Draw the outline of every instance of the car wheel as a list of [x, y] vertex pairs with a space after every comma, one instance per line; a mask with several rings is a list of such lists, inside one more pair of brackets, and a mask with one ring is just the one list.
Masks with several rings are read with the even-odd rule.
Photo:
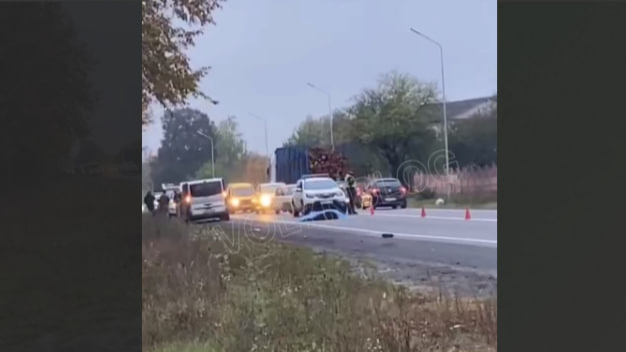
[[279, 210], [275, 210], [275, 214], [278, 215], [282, 212]]
[[393, 205], [395, 206], [392, 206], [392, 209], [397, 209], [397, 206]]
[[224, 214], [220, 217], [221, 222], [222, 221], [229, 221], [230, 219], [230, 214], [228, 213], [226, 213]]
[[402, 209], [406, 209], [407, 207], [407, 203], [406, 202], [402, 204], [401, 207]]

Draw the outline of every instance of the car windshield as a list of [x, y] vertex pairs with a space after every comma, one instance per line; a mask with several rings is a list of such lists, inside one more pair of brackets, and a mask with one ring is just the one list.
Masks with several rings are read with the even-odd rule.
[[254, 193], [254, 188], [250, 187], [237, 187], [231, 189], [231, 194], [235, 196], [244, 197], [246, 197], [253, 196], [255, 192]]
[[216, 195], [221, 193], [222, 189], [221, 182], [217, 181], [209, 182], [194, 184], [190, 185], [190, 192], [192, 197], [208, 197]]
[[332, 180], [328, 179], [329, 180], [314, 180], [308, 181], [304, 183], [304, 189], [307, 190], [321, 190], [337, 188], [338, 186], [336, 182]]

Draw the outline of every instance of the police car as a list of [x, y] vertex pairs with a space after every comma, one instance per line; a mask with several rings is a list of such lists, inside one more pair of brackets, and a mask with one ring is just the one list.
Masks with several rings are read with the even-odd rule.
[[345, 213], [347, 209], [349, 201], [345, 193], [333, 179], [323, 174], [315, 174], [313, 175], [304, 175], [301, 179], [297, 181], [292, 198], [292, 206], [294, 218], [301, 215], [307, 215], [312, 211], [319, 211], [327, 209], [333, 209]]

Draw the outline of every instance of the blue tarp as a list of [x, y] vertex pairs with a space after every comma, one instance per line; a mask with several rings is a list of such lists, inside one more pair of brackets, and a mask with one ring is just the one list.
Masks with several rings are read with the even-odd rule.
[[317, 221], [324, 220], [345, 219], [348, 215], [347, 213], [343, 213], [337, 210], [333, 209], [326, 209], [319, 211], [312, 211], [307, 215], [300, 218], [300, 222]]

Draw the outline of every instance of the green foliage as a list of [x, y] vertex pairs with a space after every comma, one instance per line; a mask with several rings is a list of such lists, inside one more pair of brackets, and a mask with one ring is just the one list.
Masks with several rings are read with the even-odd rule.
[[[330, 117], [327, 115], [320, 118], [316, 118], [309, 116], [299, 125], [292, 135], [283, 145], [288, 146], [322, 147], [326, 148], [330, 147]], [[335, 145], [339, 145], [351, 141], [350, 132], [351, 121], [348, 114], [344, 111], [337, 111], [333, 113], [333, 129]]]
[[0, 41], [2, 45], [0, 57], [0, 115], [8, 119], [0, 130], [0, 137], [6, 145], [0, 153], [0, 160], [7, 171], [16, 170], [22, 175], [41, 175], [47, 171], [56, 171], [77, 141], [90, 135], [86, 117], [93, 107], [96, 98], [88, 76], [93, 61], [86, 47], [79, 40], [72, 21], [60, 3], [33, 3], [5, 4], [0, 12]]
[[[244, 142], [238, 128], [238, 123], [236, 117], [230, 116], [225, 120], [219, 122], [217, 130], [218, 137], [215, 148], [216, 148], [215, 173], [216, 176], [223, 177], [227, 180], [235, 180], [243, 171], [245, 162], [244, 147]], [[205, 178], [212, 176], [212, 167], [210, 159], [198, 169], [195, 176], [199, 178]]]
[[[182, 181], [194, 175], [199, 168], [204, 164], [211, 161], [211, 141], [199, 132], [212, 138], [217, 147], [219, 140], [218, 129], [207, 115], [197, 110], [185, 108], [171, 111], [166, 111], [162, 119], [163, 125], [163, 139], [158, 152], [158, 156], [152, 166], [153, 181], [157, 184]], [[216, 147], [214, 153], [217, 159], [219, 153]]]
[[350, 112], [353, 117], [353, 138], [363, 144], [370, 145], [376, 149], [387, 161], [392, 171], [397, 170], [402, 162], [408, 157], [423, 159], [428, 157], [436, 140], [436, 136], [430, 125], [432, 118], [424, 106], [436, 102], [436, 93], [433, 85], [421, 82], [408, 75], [392, 72], [383, 76], [375, 89], [366, 89], [355, 98], [355, 104], [350, 108]]
[[[405, 161], [410, 159], [419, 161], [431, 170], [443, 170], [444, 158], [431, 158], [436, 151], [438, 156], [443, 156], [444, 143], [442, 134], [438, 134], [436, 127], [441, 119], [441, 113], [434, 86], [420, 81], [413, 77], [395, 72], [391, 72], [382, 77], [375, 88], [366, 89], [356, 96], [352, 105], [346, 109], [335, 114], [334, 131], [336, 149], [345, 156], [351, 169], [358, 175], [365, 175], [379, 172], [383, 175], [396, 176], [400, 165]], [[497, 161], [497, 95], [495, 95], [493, 107], [470, 118], [449, 123], [449, 149], [455, 156], [454, 162], [461, 166], [490, 164]], [[285, 146], [330, 147], [329, 121], [328, 117], [314, 118], [309, 116], [283, 145]]]
[[189, 96], [207, 97], [199, 88], [199, 83], [208, 71], [208, 67], [201, 67], [193, 69], [190, 64], [186, 51], [195, 45], [195, 38], [203, 32], [203, 27], [214, 23], [213, 12], [218, 9], [224, 0], [205, 0], [199, 1], [177, 0], [142, 0], [142, 124], [149, 123], [148, 108], [151, 102], [155, 101], [167, 108], [179, 106], [184, 103]]

